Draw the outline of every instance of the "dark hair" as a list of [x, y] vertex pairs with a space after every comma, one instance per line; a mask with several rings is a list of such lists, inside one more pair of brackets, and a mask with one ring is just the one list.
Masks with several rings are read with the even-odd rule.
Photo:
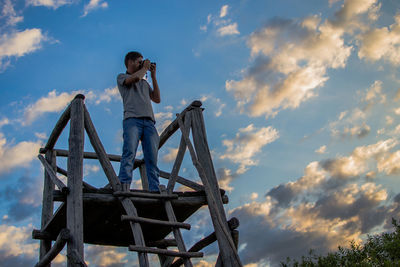
[[126, 68], [128, 68], [128, 60], [133, 60], [133, 61], [140, 57], [143, 57], [141, 53], [134, 51], [130, 51], [132, 52], [128, 52], [125, 57], [124, 63], [125, 63]]

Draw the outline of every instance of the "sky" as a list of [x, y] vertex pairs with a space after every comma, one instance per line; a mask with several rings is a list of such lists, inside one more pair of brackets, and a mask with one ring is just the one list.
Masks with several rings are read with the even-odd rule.
[[[228, 219], [236, 216], [240, 221], [239, 254], [245, 267], [276, 266], [287, 257], [298, 258], [312, 249], [321, 254], [349, 245], [350, 241], [361, 242], [369, 235], [391, 230], [391, 218], [400, 218], [400, 2], [396, 0], [285, 0], [190, 1], [54, 0], [0, 0], [0, 266], [33, 266], [37, 260], [39, 241], [30, 239], [32, 230], [40, 228], [43, 170], [37, 156], [62, 112], [77, 93], [86, 95], [85, 103], [107, 152], [111, 154], [122, 154], [122, 101], [116, 86], [116, 76], [126, 70], [122, 60], [128, 51], [140, 51], [145, 57], [157, 63], [157, 78], [161, 93], [161, 103], [153, 105], [159, 133], [193, 100], [202, 100], [209, 144], [220, 186], [228, 191], [229, 201], [225, 208]], [[137, 256], [126, 249], [85, 245], [85, 259], [90, 266], [137, 266]], [[203, 208], [189, 219], [193, 230], [183, 232], [187, 248], [212, 231], [208, 210]], [[107, 181], [97, 160], [84, 160], [84, 180], [98, 188], [106, 185]], [[159, 169], [171, 171], [180, 138], [177, 134], [163, 146], [159, 153]], [[194, 261], [196, 267], [214, 266], [218, 248], [214, 245], [206, 249], [206, 257]], [[187, 153], [179, 175], [195, 181], [200, 181]], [[68, 150], [68, 126], [55, 147]], [[64, 252], [55, 259], [54, 267], [65, 266], [66, 257]], [[133, 188], [140, 188], [139, 176], [135, 171]], [[59, 166], [66, 168], [66, 159], [57, 158]], [[86, 137], [84, 150], [93, 151]], [[113, 163], [117, 173], [120, 164]]]

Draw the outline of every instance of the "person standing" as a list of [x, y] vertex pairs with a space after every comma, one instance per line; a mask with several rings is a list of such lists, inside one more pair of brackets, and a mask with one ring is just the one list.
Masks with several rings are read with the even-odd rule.
[[[161, 103], [160, 91], [156, 77], [156, 64], [151, 62], [147, 59], [143, 61], [143, 56], [139, 52], [133, 51], [126, 54], [125, 59], [126, 73], [120, 73], [117, 77], [117, 85], [123, 101], [123, 107], [124, 111], [123, 118], [123, 149], [119, 173], [119, 177], [123, 191], [129, 191], [132, 180], [132, 175], [135, 157], [139, 141], [141, 141], [148, 180], [149, 188], [150, 192], [159, 192], [159, 170], [157, 166], [157, 162], [159, 141], [159, 136], [155, 127], [155, 120], [151, 102]], [[144, 78], [148, 70], [151, 72], [151, 76], [153, 89]]]

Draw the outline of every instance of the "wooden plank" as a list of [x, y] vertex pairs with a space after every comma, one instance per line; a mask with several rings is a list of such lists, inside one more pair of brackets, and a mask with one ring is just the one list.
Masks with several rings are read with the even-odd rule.
[[[177, 155], [171, 172], [171, 175], [168, 182], [167, 188], [167, 192], [172, 192], [174, 188], [180, 168], [183, 161], [186, 150], [186, 144], [184, 136], [182, 136], [180, 141], [180, 145], [179, 146]], [[182, 135], [185, 134], [189, 134], [190, 127], [191, 123], [191, 118], [190, 113], [189, 111], [185, 117], [185, 121], [184, 126], [185, 124], [186, 133], [182, 132]]]
[[[175, 228], [172, 231], [174, 235], [175, 239], [177, 243], [177, 246], [180, 252], [186, 252], [186, 249], [182, 235], [179, 229]], [[177, 222], [173, 208], [171, 202], [167, 200], [164, 204], [165, 204], [165, 208], [167, 215], [169, 221], [173, 222]], [[187, 267], [191, 267], [193, 266], [189, 258], [185, 258], [184, 261], [184, 266]], [[160, 185], [160, 187], [161, 195], [165, 195], [167, 194], [166, 189], [164, 185]]]
[[141, 223], [146, 223], [151, 224], [168, 226], [182, 228], [189, 230], [190, 230], [191, 226], [191, 225], [187, 223], [175, 222], [164, 221], [160, 220], [147, 218], [131, 216], [123, 215], [121, 217], [122, 222], [123, 221], [131, 221]]
[[100, 163], [103, 169], [105, 174], [109, 181], [114, 191], [121, 191], [121, 184], [108, 158], [104, 148], [101, 142], [96, 130], [90, 117], [90, 115], [85, 106], [84, 108], [84, 113], [85, 121], [84, 119], [85, 127], [86, 131], [90, 141], [98, 157]]
[[[141, 227], [139, 223], [134, 222], [130, 222], [131, 227], [132, 229], [134, 240], [136, 245], [141, 246], [145, 246], [145, 243]], [[138, 217], [137, 211], [135, 207], [131, 201], [129, 199], [125, 198], [120, 198], [120, 201], [128, 215]], [[140, 267], [147, 267], [149, 266], [149, 262], [147, 254], [145, 251], [140, 251], [138, 254], [139, 261]]]
[[[84, 259], [83, 224], [83, 210], [82, 191], [83, 169], [84, 130], [84, 105], [83, 101], [84, 97], [83, 95], [77, 95], [71, 104], [71, 115], [69, 141], [69, 155], [67, 163], [68, 181], [68, 187], [70, 191], [67, 197], [67, 227], [71, 232], [71, 238], [67, 244], [67, 254], [69, 254], [76, 250], [80, 258]], [[72, 267], [77, 266], [72, 262], [67, 259], [67, 266]]]
[[177, 199], [179, 195], [175, 194], [169, 194], [161, 195], [157, 193], [151, 193], [139, 192], [117, 191], [113, 193], [114, 196], [121, 197], [141, 197], [145, 198], [162, 199]]
[[139, 167], [140, 174], [142, 185], [142, 189], [147, 190], [149, 190], [148, 178], [147, 175], [145, 163], [143, 162]]
[[[177, 176], [176, 181], [177, 182], [183, 185], [195, 190], [196, 191], [204, 191], [204, 186], [187, 179], [180, 176]], [[170, 173], [160, 170], [160, 177], [168, 179], [171, 177], [171, 173]]]
[[[97, 188], [89, 184], [84, 181], [82, 181], [83, 185], [84, 188], [93, 190], [97, 190]], [[57, 166], [57, 173], [59, 173], [65, 176], [66, 177], [68, 177], [67, 171]]]
[[[43, 229], [50, 222], [53, 215], [54, 208], [54, 204], [52, 192], [53, 192], [55, 187], [54, 183], [51, 178], [49, 173], [48, 173], [45, 168], [44, 177], [43, 194], [42, 207], [41, 228]], [[39, 259], [42, 259], [50, 251], [51, 247], [51, 240], [44, 240], [40, 242], [40, 246]], [[56, 165], [56, 153], [52, 150], [48, 150], [45, 155], [46, 161], [49, 161], [53, 169]], [[51, 265], [49, 264], [45, 267], [50, 267]]]
[[68, 106], [59, 119], [56, 124], [51, 133], [47, 143], [41, 152], [42, 153], [46, 153], [46, 151], [47, 151], [54, 148], [54, 146], [63, 130], [67, 124], [70, 118], [71, 105], [68, 105]]
[[57, 177], [56, 173], [53, 168], [50, 164], [42, 155], [38, 155], [39, 160], [41, 161], [45, 169], [53, 183], [65, 194], [68, 194], [69, 192], [69, 188]]
[[70, 238], [71, 237], [70, 232], [68, 229], [64, 228], [60, 232], [53, 246], [48, 252], [35, 266], [36, 267], [44, 267], [48, 266], [51, 262], [61, 251], [64, 247], [67, 242]]
[[177, 245], [177, 243], [175, 239], [163, 239], [159, 240], [150, 242], [149, 241], [147, 245], [151, 247], [167, 248], [168, 247], [176, 247]]
[[[192, 116], [192, 128], [193, 140], [196, 150], [195, 161], [199, 160], [194, 164], [199, 172], [200, 177], [206, 189], [206, 195], [207, 197], [209, 210], [214, 227], [224, 267], [225, 266], [230, 266], [234, 267], [243, 265], [238, 255], [228, 227], [219, 188], [212, 161], [211, 154], [209, 150], [202, 111], [198, 108], [191, 110]], [[180, 123], [181, 130], [183, 128], [181, 121]], [[189, 148], [192, 144], [188, 145]]]
[[186, 259], [193, 257], [203, 257], [203, 253], [199, 252], [186, 252], [176, 251], [164, 249], [155, 248], [147, 247], [143, 247], [134, 245], [130, 245], [129, 248], [130, 251], [143, 252], [156, 254], [160, 254], [168, 256], [178, 257], [182, 257]]

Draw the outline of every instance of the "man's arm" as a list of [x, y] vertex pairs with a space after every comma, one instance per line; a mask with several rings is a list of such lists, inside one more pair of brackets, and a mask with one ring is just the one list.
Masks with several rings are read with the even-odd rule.
[[124, 84], [127, 86], [132, 85], [130, 84], [135, 83], [139, 81], [144, 77], [146, 73], [150, 68], [150, 61], [146, 59], [143, 64], [143, 67], [134, 73], [129, 76], [129, 77], [125, 79]]
[[150, 97], [152, 101], [156, 103], [160, 103], [161, 101], [160, 92], [156, 77], [156, 66], [157, 65], [153, 64], [150, 69], [151, 73], [152, 82], [153, 86], [153, 91], [150, 92]]

